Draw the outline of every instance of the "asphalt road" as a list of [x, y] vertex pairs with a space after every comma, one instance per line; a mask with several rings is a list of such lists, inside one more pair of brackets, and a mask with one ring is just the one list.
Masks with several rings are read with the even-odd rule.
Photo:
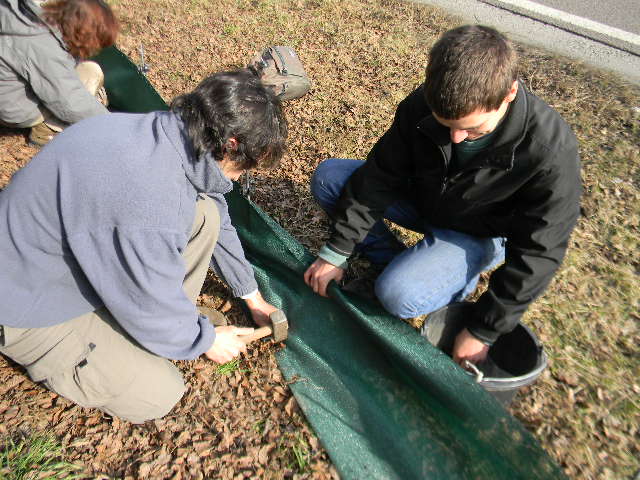
[[606, 0], [606, 7], [604, 2], [579, 0], [535, 0], [536, 3], [588, 19], [638, 35], [640, 35], [640, 0]]
[[511, 38], [517, 41], [538, 46], [600, 68], [613, 71], [628, 81], [640, 85], [640, 35], [634, 32], [640, 31], [640, 0], [607, 0], [606, 7], [597, 0], [539, 0], [535, 2], [528, 0], [415, 0], [421, 3], [437, 6], [462, 19], [466, 22], [489, 25], [505, 33]]

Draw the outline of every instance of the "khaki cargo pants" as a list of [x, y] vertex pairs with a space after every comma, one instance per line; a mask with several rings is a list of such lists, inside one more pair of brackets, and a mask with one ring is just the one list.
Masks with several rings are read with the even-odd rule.
[[[136, 423], [165, 416], [181, 398], [185, 390], [181, 374], [171, 362], [147, 351], [126, 333], [107, 309], [103, 308], [51, 327], [25, 329], [8, 327], [3, 327], [4, 339], [0, 338], [0, 352], [24, 366], [33, 381], [40, 382], [54, 392], [84, 407], [95, 407], [109, 414]], [[183, 253], [188, 269], [183, 285], [185, 292], [194, 303], [202, 287], [220, 228], [219, 214], [213, 199], [201, 195], [196, 205], [196, 213], [190, 239]]]

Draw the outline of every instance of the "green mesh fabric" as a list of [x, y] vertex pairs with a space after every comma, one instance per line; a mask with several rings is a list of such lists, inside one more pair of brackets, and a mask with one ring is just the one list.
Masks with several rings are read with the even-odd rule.
[[[565, 477], [529, 433], [488, 394], [446, 356], [426, 342], [413, 328], [389, 315], [379, 306], [343, 292], [334, 284], [330, 288], [330, 300], [316, 295], [303, 283], [302, 273], [315, 258], [272, 219], [240, 194], [237, 188], [227, 196], [231, 216], [249, 260], [253, 264], [261, 291], [267, 300], [285, 311], [291, 324], [285, 348], [276, 355], [279, 365], [305, 415], [325, 447], [342, 477], [346, 479], [557, 479]], [[109, 97], [113, 87], [117, 93], [112, 105], [126, 111], [145, 111], [167, 108], [158, 104], [158, 95], [130, 61], [116, 49], [108, 49], [98, 59], [105, 70]]]
[[139, 73], [137, 66], [123, 53], [115, 47], [110, 47], [103, 50], [96, 56], [91, 59], [99, 64], [105, 74], [104, 87], [108, 94], [110, 109], [127, 112], [145, 113], [160, 110], [168, 110], [167, 106], [161, 97], [151, 85], [145, 76]]

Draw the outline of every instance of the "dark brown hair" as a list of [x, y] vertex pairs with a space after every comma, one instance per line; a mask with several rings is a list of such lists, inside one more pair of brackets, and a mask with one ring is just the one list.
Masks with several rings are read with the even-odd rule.
[[[256, 75], [248, 69], [239, 69], [234, 71], [219, 72], [204, 79], [192, 92], [175, 98], [170, 105], [171, 110], [179, 114], [183, 121], [197, 159], [209, 151], [217, 161], [223, 160], [225, 152], [240, 170], [275, 167], [285, 152], [288, 127], [280, 101], [272, 91], [264, 86]], [[238, 149], [231, 151], [226, 150], [226, 144], [233, 136], [238, 142]]]
[[477, 25], [466, 25], [447, 31], [432, 48], [429, 55], [429, 62], [426, 69], [425, 96], [427, 103], [434, 113], [445, 119], [456, 120], [477, 110], [490, 111], [499, 108], [517, 77], [517, 57], [515, 49], [509, 40], [499, 32], [489, 27]]
[[70, 53], [76, 58], [85, 59], [94, 55], [104, 48], [114, 44], [119, 30], [119, 24], [110, 7], [102, 0], [53, 0], [45, 3], [42, 7], [44, 20], [59, 29]]

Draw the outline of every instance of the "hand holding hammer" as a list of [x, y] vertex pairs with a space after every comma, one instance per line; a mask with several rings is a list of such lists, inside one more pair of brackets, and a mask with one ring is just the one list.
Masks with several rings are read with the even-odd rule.
[[[265, 326], [255, 329], [252, 334], [238, 336], [238, 338], [247, 344], [259, 339], [272, 335], [274, 342], [280, 342], [286, 340], [288, 336], [288, 321], [286, 316], [282, 310], [275, 310], [268, 316], [272, 325]], [[217, 326], [227, 325], [227, 319], [223, 314], [212, 307], [198, 306], [199, 311], [210, 319], [211, 323]]]
[[238, 338], [248, 344], [254, 341], [271, 335], [275, 342], [280, 342], [286, 340], [288, 336], [288, 321], [286, 316], [282, 310], [276, 310], [269, 315], [271, 325], [265, 326], [255, 329], [253, 333], [248, 335], [238, 336]]

